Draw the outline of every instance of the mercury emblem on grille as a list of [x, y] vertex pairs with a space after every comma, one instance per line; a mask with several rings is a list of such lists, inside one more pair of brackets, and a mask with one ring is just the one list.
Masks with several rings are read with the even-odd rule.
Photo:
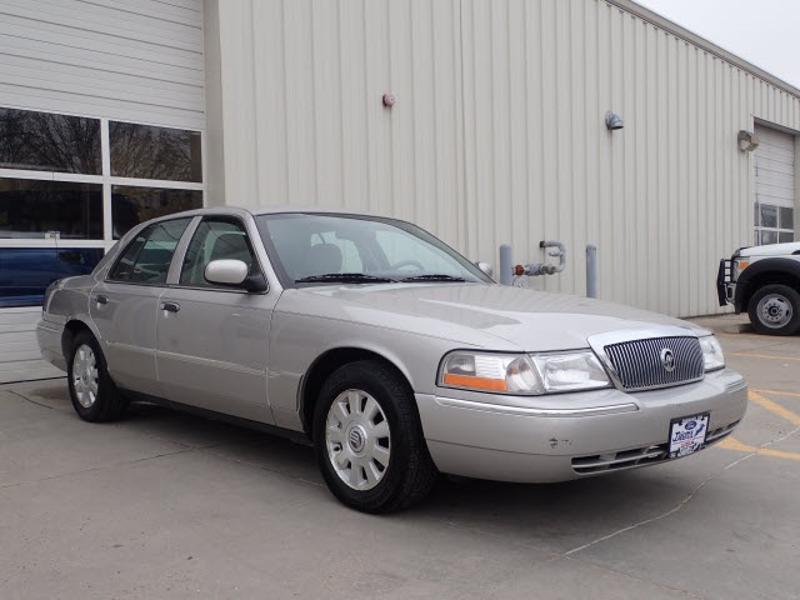
[[662, 365], [667, 372], [672, 372], [675, 368], [675, 360], [673, 352], [668, 348], [663, 348], [660, 353], [660, 358]]

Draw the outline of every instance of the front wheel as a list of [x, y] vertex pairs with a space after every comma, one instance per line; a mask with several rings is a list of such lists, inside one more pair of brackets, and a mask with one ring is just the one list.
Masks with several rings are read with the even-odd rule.
[[395, 371], [381, 362], [368, 360], [348, 364], [335, 371], [324, 384], [315, 408], [314, 423], [314, 443], [321, 472], [331, 492], [343, 503], [358, 510], [371, 513], [384, 513], [403, 509], [423, 499], [433, 487], [438, 474], [427, 449], [413, 396], [406, 383]]
[[800, 293], [788, 286], [780, 284], [765, 285], [756, 291], [751, 298], [748, 305], [748, 312], [752, 325], [757, 332], [770, 335], [792, 335], [800, 330]]

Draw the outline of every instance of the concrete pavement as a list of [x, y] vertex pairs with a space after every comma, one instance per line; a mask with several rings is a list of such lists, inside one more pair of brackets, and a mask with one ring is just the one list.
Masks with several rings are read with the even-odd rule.
[[404, 513], [382, 517], [362, 515], [338, 505], [323, 486], [310, 449], [285, 440], [151, 406], [136, 406], [125, 421], [104, 425], [84, 424], [71, 410], [64, 380], [0, 386], [0, 598], [21, 598], [404, 598], [800, 598], [800, 420], [800, 359], [800, 338], [768, 338], [738, 331], [742, 320], [726, 318], [707, 321], [719, 332], [730, 365], [742, 371], [759, 397], [732, 441], [688, 459], [645, 470], [551, 486], [516, 485], [470, 481], [443, 481], [424, 505]]

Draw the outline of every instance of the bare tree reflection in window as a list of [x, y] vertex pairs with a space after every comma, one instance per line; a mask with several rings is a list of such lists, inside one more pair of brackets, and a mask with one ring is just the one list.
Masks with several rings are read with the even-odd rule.
[[112, 175], [116, 176], [162, 180], [202, 182], [200, 136], [198, 132], [141, 125], [128, 123], [112, 122], [110, 126], [111, 156]]
[[94, 119], [39, 112], [0, 108], [0, 167], [5, 168], [89, 174], [101, 174], [100, 134], [100, 121]]

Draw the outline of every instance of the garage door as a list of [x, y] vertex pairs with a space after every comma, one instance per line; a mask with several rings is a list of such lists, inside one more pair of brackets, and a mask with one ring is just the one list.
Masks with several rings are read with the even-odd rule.
[[78, 0], [0, 0], [0, 105], [63, 114], [104, 117], [122, 121], [140, 122], [201, 131], [205, 126], [203, 90], [204, 72], [202, 19], [202, 0], [96, 0], [89, 2]]
[[203, 205], [204, 56], [202, 0], [36, 0], [0, 0], [0, 307], [40, 305], [46, 287], [54, 279], [89, 272], [113, 242], [142, 220]]
[[755, 152], [755, 244], [769, 244], [794, 241], [795, 166], [795, 143], [794, 136], [772, 129], [757, 125], [755, 130], [760, 142]]
[[53, 376], [57, 372], [41, 361], [33, 332], [46, 286], [57, 278], [89, 272], [115, 240], [140, 221], [163, 214], [203, 205], [202, 136], [205, 128], [202, 0], [0, 0], [0, 382]]

